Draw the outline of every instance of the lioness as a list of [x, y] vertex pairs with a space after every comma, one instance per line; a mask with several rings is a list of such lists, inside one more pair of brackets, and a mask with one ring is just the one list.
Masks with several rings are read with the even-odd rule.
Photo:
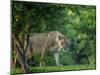
[[54, 51], [54, 55], [56, 63], [57, 66], [61, 65], [59, 59], [59, 54], [61, 50], [67, 51], [65, 50], [67, 50], [69, 41], [68, 40], [64, 35], [57, 31], [51, 31], [53, 32], [45, 33], [33, 33], [31, 37], [30, 35], [29, 42], [29, 46], [28, 44], [29, 48], [28, 52], [30, 56], [32, 52], [33, 55], [35, 52], [39, 52], [40, 54], [40, 66], [43, 66], [44, 64], [43, 60], [44, 62], [44, 58], [46, 54], [46, 52]]

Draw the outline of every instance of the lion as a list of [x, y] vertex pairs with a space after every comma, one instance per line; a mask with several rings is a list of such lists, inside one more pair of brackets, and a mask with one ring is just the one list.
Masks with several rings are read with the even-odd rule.
[[44, 66], [45, 64], [44, 59], [48, 51], [49, 52], [54, 52], [54, 56], [55, 60], [57, 66], [60, 66], [61, 65], [59, 55], [62, 49], [64, 52], [67, 52], [68, 48], [69, 41], [68, 38], [67, 38], [61, 33], [57, 31], [50, 31], [52, 32], [44, 33], [33, 33], [29, 38], [28, 45], [29, 49], [28, 47], [28, 52], [27, 52], [30, 57], [31, 57], [32, 53], [34, 55], [37, 51], [40, 55], [40, 66]]

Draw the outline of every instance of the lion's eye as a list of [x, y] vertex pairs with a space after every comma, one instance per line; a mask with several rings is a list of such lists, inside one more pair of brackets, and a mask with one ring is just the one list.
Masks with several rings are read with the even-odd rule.
[[64, 41], [61, 41], [61, 45], [64, 45]]

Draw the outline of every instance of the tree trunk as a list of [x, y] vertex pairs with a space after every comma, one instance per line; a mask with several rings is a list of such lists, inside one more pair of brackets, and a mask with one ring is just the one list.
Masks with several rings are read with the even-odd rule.
[[25, 41], [25, 46], [24, 46], [24, 44], [22, 44], [20, 40], [18, 38], [18, 36], [17, 38], [14, 34], [13, 37], [13, 38], [15, 42], [16, 48], [16, 52], [18, 56], [18, 60], [21, 65], [24, 72], [24, 73], [28, 73], [29, 71], [29, 67], [27, 63], [27, 59], [26, 52], [27, 51], [26, 45], [26, 41]]

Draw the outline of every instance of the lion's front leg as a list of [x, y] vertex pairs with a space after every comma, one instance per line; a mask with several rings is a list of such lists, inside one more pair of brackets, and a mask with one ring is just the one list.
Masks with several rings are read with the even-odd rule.
[[59, 55], [60, 53], [59, 52], [55, 52], [54, 55], [57, 67], [58, 66], [62, 66], [61, 62], [60, 64], [60, 60], [59, 57], [60, 59]]
[[54, 53], [55, 61], [56, 61], [56, 65], [59, 66], [60, 65], [59, 58], [59, 52], [55, 52], [57, 53]]

